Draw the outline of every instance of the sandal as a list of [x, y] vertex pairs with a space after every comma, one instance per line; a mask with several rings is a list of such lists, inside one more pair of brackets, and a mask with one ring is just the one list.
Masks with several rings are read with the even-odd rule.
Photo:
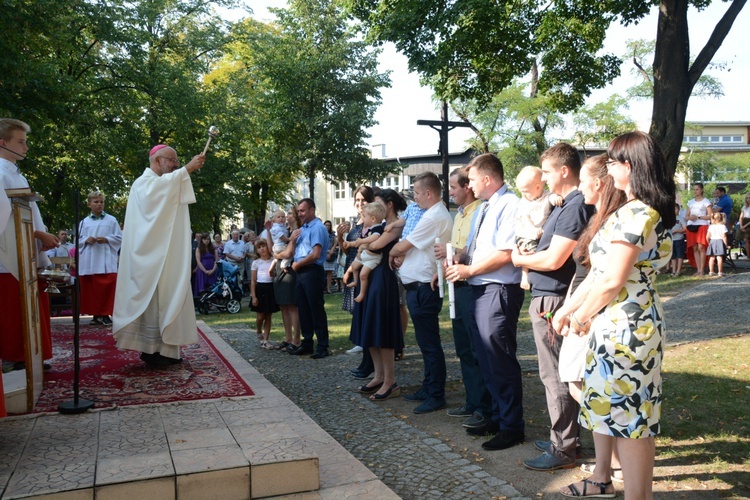
[[376, 393], [371, 395], [370, 398], [373, 401], [381, 401], [386, 400], [390, 398], [400, 396], [401, 392], [401, 388], [396, 384], [393, 384], [384, 394], [378, 394]]
[[[611, 481], [618, 483], [622, 483], [624, 481], [624, 477], [621, 468], [610, 468]], [[583, 463], [580, 467], [581, 471], [585, 473], [593, 474], [595, 470], [595, 463]]]
[[286, 349], [287, 346], [291, 345], [291, 344], [285, 341], [282, 341], [275, 349], [282, 350]]
[[375, 385], [371, 386], [369, 386], [366, 384], [362, 386], [359, 388], [359, 392], [363, 394], [371, 394], [376, 392], [382, 387], [383, 383], [381, 382]]
[[289, 353], [293, 352], [295, 350], [300, 347], [290, 343], [283, 349], [284, 352]]
[[[616, 492], [607, 493], [606, 488], [613, 485], [611, 481], [605, 483], [593, 481], [586, 479], [582, 480], [583, 487], [582, 491], [577, 488], [576, 483], [570, 484], [567, 488], [568, 492], [564, 490], [560, 492], [564, 497], [585, 498], [616, 498]], [[590, 485], [596, 487], [600, 490], [597, 492], [588, 493], [588, 486]]]

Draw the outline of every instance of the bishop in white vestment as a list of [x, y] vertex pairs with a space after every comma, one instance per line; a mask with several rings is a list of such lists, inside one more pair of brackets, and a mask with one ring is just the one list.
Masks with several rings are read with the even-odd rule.
[[113, 317], [113, 332], [118, 348], [140, 351], [142, 360], [152, 366], [163, 366], [180, 362], [180, 346], [198, 342], [196, 320], [190, 283], [191, 267], [191, 232], [188, 206], [196, 201], [189, 173], [204, 166], [205, 155], [197, 155], [186, 165], [180, 168], [175, 150], [168, 146], [159, 145], [152, 148], [149, 157], [150, 165], [132, 185], [126, 210]]

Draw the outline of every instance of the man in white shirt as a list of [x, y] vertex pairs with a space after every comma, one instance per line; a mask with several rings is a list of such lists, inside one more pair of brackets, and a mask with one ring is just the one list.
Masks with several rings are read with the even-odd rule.
[[196, 319], [189, 273], [191, 258], [190, 243], [191, 233], [188, 206], [196, 201], [190, 174], [204, 165], [204, 154], [197, 155], [181, 169], [176, 151], [161, 143], [150, 150], [149, 167], [132, 185], [126, 211], [113, 317], [113, 332], [118, 348], [140, 351], [142, 360], [150, 366], [159, 367], [181, 362], [180, 346], [198, 342]]
[[445, 358], [441, 343], [438, 316], [442, 308], [442, 300], [437, 289], [432, 288], [431, 281], [438, 268], [433, 248], [437, 239], [442, 245], [450, 241], [452, 226], [452, 219], [441, 199], [441, 182], [433, 172], [424, 172], [414, 178], [414, 198], [419, 207], [426, 210], [412, 232], [393, 247], [389, 254], [393, 266], [398, 268], [407, 296], [407, 305], [414, 327], [415, 335], [424, 359], [425, 366], [422, 387], [417, 393], [405, 396], [406, 400], [422, 402], [413, 410], [415, 414], [429, 413], [443, 408], [446, 404], [444, 393], [446, 374]]
[[75, 246], [70, 242], [68, 240], [68, 233], [66, 229], [62, 229], [58, 231], [59, 246], [49, 250], [47, 252], [48, 257], [70, 257], [70, 250]]

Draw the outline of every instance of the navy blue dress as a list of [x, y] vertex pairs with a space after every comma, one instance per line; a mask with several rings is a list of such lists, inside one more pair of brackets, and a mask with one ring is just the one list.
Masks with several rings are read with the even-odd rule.
[[396, 275], [389, 267], [389, 253], [396, 241], [387, 245], [382, 251], [383, 256], [380, 264], [370, 272], [369, 285], [364, 301], [360, 303], [355, 303], [350, 338], [355, 345], [359, 345], [366, 349], [370, 347], [388, 348], [398, 350], [403, 349], [404, 345], [400, 315], [398, 287]]

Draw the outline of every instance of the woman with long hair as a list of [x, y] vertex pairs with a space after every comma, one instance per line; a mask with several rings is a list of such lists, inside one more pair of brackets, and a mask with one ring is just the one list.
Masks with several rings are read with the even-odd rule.
[[[374, 379], [360, 387], [360, 392], [369, 395], [372, 401], [381, 401], [400, 395], [400, 389], [395, 380], [394, 352], [403, 349], [403, 335], [399, 307], [397, 274], [389, 266], [389, 251], [398, 242], [401, 232], [399, 228], [384, 233], [375, 241], [368, 245], [368, 250], [380, 252], [382, 256], [380, 263], [370, 272], [368, 289], [362, 302], [355, 303], [353, 318], [353, 332], [357, 336], [351, 339], [370, 353], [374, 368]], [[398, 220], [398, 213], [406, 208], [406, 201], [392, 189], [385, 189], [376, 192], [375, 203], [381, 203], [386, 209], [386, 223], [390, 224]]]
[[591, 478], [570, 485], [561, 491], [564, 496], [613, 498], [616, 494], [611, 479], [611, 458], [615, 447], [621, 461], [626, 499], [652, 499], [652, 484], [655, 453], [655, 435], [659, 434], [662, 397], [661, 378], [664, 332], [662, 303], [654, 285], [657, 270], [671, 259], [671, 228], [675, 221], [675, 183], [658, 145], [647, 133], [632, 132], [618, 137], [609, 144], [607, 166], [616, 188], [624, 192], [627, 201], [608, 218], [589, 243], [591, 271], [570, 299], [573, 304], [580, 304], [558, 322], [560, 334], [582, 336], [592, 332], [588, 350], [582, 392], [580, 424], [593, 431], [597, 463]]
[[199, 244], [195, 251], [195, 256], [197, 265], [194, 292], [194, 297], [199, 297], [204, 290], [216, 283], [217, 278], [216, 274], [217, 264], [219, 260], [218, 251], [212, 242], [209, 233], [202, 233]]
[[[608, 174], [607, 155], [603, 154], [588, 159], [583, 163], [580, 173], [579, 189], [583, 195], [586, 204], [595, 206], [596, 211], [578, 240], [573, 253], [573, 258], [576, 264], [576, 275], [568, 291], [566, 300], [553, 317], [553, 329], [560, 333], [562, 320], [578, 307], [585, 294], [582, 292], [576, 295], [580, 300], [576, 303], [571, 300], [573, 294], [588, 274], [591, 268], [590, 256], [588, 247], [591, 241], [612, 214], [626, 202], [625, 193], [615, 187], [613, 178]], [[565, 335], [561, 347], [559, 357], [559, 373], [561, 382], [567, 383], [572, 397], [580, 404], [582, 395], [581, 389], [584, 376], [586, 355], [591, 333], [583, 336]], [[611, 473], [612, 479], [622, 481], [621, 468], [616, 453], [612, 458]], [[591, 474], [592, 470], [589, 464], [584, 464], [581, 469]]]

